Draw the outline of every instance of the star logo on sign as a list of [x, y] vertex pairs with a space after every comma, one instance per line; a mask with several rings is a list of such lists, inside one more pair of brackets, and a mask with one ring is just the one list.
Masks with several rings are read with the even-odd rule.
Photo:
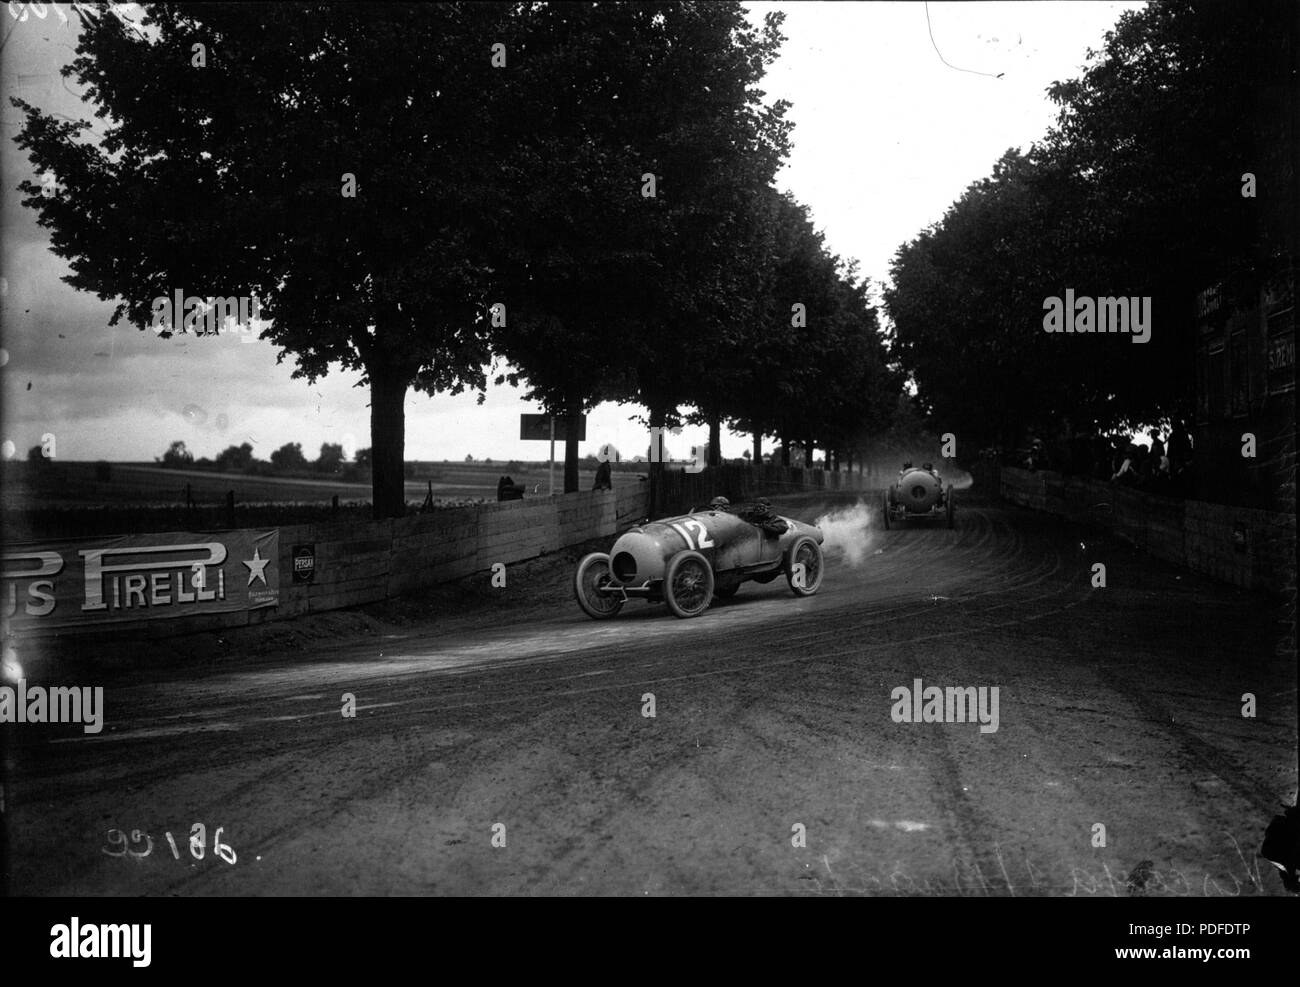
[[252, 560], [245, 560], [241, 562], [249, 569], [249, 576], [247, 585], [251, 586], [255, 579], [260, 579], [264, 585], [268, 585], [264, 572], [265, 567], [272, 560], [260, 558], [260, 548], [255, 547], [254, 555]]

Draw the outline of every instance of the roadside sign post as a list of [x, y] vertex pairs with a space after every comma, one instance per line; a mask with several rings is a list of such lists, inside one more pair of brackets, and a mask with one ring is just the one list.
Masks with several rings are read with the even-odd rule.
[[[549, 491], [553, 497], [555, 491], [554, 486], [555, 440], [567, 441], [568, 437], [566, 419], [544, 414], [520, 414], [520, 440], [550, 440], [550, 456], [548, 469]], [[577, 440], [581, 442], [586, 440], [586, 415], [579, 416]]]

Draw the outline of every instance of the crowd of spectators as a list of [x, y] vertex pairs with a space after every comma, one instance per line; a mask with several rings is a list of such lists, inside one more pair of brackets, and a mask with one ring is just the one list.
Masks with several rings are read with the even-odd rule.
[[991, 450], [1004, 465], [1017, 466], [1031, 471], [1048, 470], [1068, 475], [1083, 476], [1170, 496], [1185, 496], [1188, 490], [1193, 452], [1193, 441], [1184, 421], [1176, 418], [1167, 430], [1153, 430], [1147, 435], [1148, 443], [1138, 442], [1139, 436], [1112, 435], [1108, 436], [1069, 431], [1068, 424], [1052, 441], [1033, 436], [1026, 447], [1005, 455]]

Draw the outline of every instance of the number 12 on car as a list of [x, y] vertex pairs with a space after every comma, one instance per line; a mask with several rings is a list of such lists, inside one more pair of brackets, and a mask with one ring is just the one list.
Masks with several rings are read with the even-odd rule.
[[[694, 519], [689, 519], [683, 522], [674, 522], [670, 525], [680, 534], [686, 543], [688, 549], [692, 550], [716, 547], [702, 522]], [[693, 538], [688, 528], [694, 530], [698, 538], [698, 545]]]

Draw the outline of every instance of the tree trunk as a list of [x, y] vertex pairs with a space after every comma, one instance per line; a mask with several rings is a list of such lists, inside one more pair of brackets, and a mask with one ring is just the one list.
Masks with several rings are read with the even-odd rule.
[[372, 494], [374, 519], [401, 517], [405, 515], [404, 481], [404, 400], [409, 381], [406, 375], [391, 368], [381, 367], [366, 367], [370, 382], [371, 400]]
[[579, 491], [579, 435], [581, 427], [582, 412], [580, 400], [571, 397], [566, 412], [566, 432], [563, 493], [570, 493]]
[[806, 468], [810, 470], [814, 468], [815, 453], [815, 449], [812, 438], [808, 438], [805, 442], [805, 458]]
[[760, 466], [763, 464], [762, 455], [762, 433], [759, 427], [755, 426], [753, 434], [753, 448], [752, 453], [754, 465]]
[[[648, 515], [651, 521], [661, 516], [661, 505], [663, 498], [663, 485], [664, 467], [662, 459], [658, 457], [659, 449], [666, 441], [661, 434], [666, 417], [665, 410], [651, 406], [649, 419], [652, 439], [650, 448], [649, 477], [649, 500]], [[659, 441], [655, 441], [655, 428], [660, 428]]]
[[720, 445], [720, 413], [715, 409], [709, 413], [709, 447], [706, 465], [712, 467], [721, 466]]
[[780, 466], [790, 468], [790, 451], [789, 440], [786, 434], [782, 433], [780, 436], [781, 448], [781, 455]]

